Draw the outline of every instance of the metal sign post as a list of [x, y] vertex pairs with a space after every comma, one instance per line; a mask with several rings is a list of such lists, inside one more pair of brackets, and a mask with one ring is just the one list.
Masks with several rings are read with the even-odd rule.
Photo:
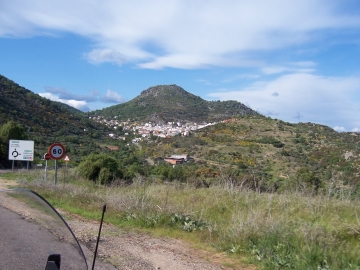
[[57, 160], [62, 159], [63, 157], [66, 153], [65, 148], [62, 144], [58, 143], [55, 143], [51, 145], [48, 150], [48, 154], [49, 154], [51, 158], [55, 160], [55, 170], [54, 181], [54, 185], [56, 185], [57, 181]]
[[55, 164], [54, 162], [55, 166], [55, 167], [54, 182], [55, 187], [57, 183], [57, 160], [55, 160]]
[[47, 171], [48, 161], [46, 159], [45, 169], [44, 180], [46, 183], [47, 179]]
[[67, 170], [67, 165], [69, 161], [70, 163], [70, 159], [68, 155], [67, 154], [64, 158], [64, 160], [66, 164], [66, 168]]
[[45, 169], [44, 181], [47, 181], [47, 174], [48, 160], [52, 159], [51, 158], [49, 154], [47, 153], [44, 154], [44, 159], [46, 160]]
[[68, 174], [68, 164], [70, 161], [70, 159], [68, 155], [66, 155], [63, 160], [64, 160], [65, 164], [66, 164], [64, 176], [64, 182], [66, 178], [67, 178]]

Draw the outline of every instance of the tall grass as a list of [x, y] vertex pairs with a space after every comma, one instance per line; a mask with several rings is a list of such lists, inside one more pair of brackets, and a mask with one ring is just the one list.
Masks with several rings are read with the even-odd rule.
[[[360, 269], [360, 201], [344, 199], [335, 199], [323, 196], [308, 196], [299, 193], [285, 194], [256, 193], [251, 191], [229, 190], [220, 185], [204, 189], [196, 189], [189, 185], [174, 182], [167, 184], [150, 184], [139, 176], [132, 185], [107, 187], [77, 180], [59, 181], [56, 188], [51, 181], [45, 182], [41, 179], [24, 182], [26, 186], [37, 191], [51, 201], [54, 205], [90, 218], [98, 218], [102, 204], [106, 203], [108, 207], [106, 220], [120, 226], [142, 228], [150, 228], [155, 232], [178, 237], [184, 237], [188, 240], [201, 243], [206, 246], [213, 247], [220, 251], [226, 251], [229, 256], [247, 258], [247, 262], [255, 263], [265, 269]], [[68, 177], [76, 179], [76, 175], [69, 173]]]

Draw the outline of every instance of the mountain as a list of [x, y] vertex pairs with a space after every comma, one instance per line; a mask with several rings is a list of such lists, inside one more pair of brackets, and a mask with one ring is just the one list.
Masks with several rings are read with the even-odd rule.
[[66, 126], [70, 130], [77, 133], [85, 128], [85, 125], [78, 124], [86, 117], [81, 114], [82, 112], [62, 103], [51, 101], [36, 94], [30, 91], [1, 75], [0, 76], [0, 124], [3, 124], [10, 120], [23, 124], [27, 128], [36, 132], [41, 132], [45, 133], [50, 132], [56, 132], [62, 129]]
[[1, 75], [0, 76], [0, 126], [11, 120], [26, 127], [29, 134], [29, 139], [35, 141], [35, 148], [39, 148], [38, 155], [45, 153], [46, 149], [52, 143], [58, 141], [65, 142], [73, 142], [67, 145], [79, 145], [89, 141], [103, 138], [109, 133], [107, 127], [103, 125], [90, 120], [84, 113], [63, 103], [51, 101], [36, 94]]
[[179, 121], [192, 122], [208, 122], [224, 120], [241, 115], [258, 115], [257, 112], [236, 101], [207, 101], [186, 91], [182, 88], [173, 84], [171, 85], [160, 85], [151, 87], [146, 90], [142, 91], [140, 95], [125, 103], [112, 106], [104, 109], [91, 112], [90, 115], [99, 115], [107, 117], [112, 117], [116, 116], [120, 119], [125, 120], [129, 119], [137, 121], [168, 122], [175, 122]]

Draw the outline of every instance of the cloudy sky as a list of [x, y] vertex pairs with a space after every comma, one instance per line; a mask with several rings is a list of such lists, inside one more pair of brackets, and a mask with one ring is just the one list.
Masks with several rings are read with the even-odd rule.
[[99, 109], [131, 100], [148, 87], [161, 84], [177, 84], [187, 91], [207, 100], [237, 100], [265, 115], [289, 122], [310, 122], [326, 125], [340, 131], [360, 131], [360, 2], [356, 0], [250, 0], [193, 0], [131, 0], [35, 0], [2, 0], [0, 4], [0, 74], [32, 91], [50, 99], [63, 102], [84, 111]]

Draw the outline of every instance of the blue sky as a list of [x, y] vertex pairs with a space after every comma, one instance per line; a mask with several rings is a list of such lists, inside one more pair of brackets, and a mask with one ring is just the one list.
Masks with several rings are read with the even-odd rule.
[[177, 84], [189, 92], [207, 100], [237, 100], [265, 115], [289, 122], [310, 122], [326, 125], [338, 131], [360, 131], [360, 2], [356, 0], [254, 0], [250, 1], [234, 0], [199, 0], [195, 1], [175, 0], [130, 1], [118, 0], [61, 0], [12, 0], [0, 2], [0, 74], [36, 93], [53, 100], [61, 101], [84, 111], [99, 109], [131, 100], [149, 87], [161, 84]]

